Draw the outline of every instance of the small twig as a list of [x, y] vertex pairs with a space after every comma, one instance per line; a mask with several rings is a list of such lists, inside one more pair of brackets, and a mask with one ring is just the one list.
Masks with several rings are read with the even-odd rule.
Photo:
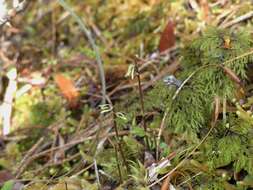
[[[165, 51], [160, 53], [158, 52], [154, 52], [152, 55], [145, 59], [143, 59], [137, 58], [141, 60], [141, 64], [138, 69], [139, 69], [139, 73], [140, 72], [147, 68], [150, 64], [157, 63], [157, 64], [161, 62], [162, 59], [176, 51], [178, 48], [179, 47], [175, 46]], [[156, 81], [161, 79], [161, 78], [169, 73], [173, 73], [178, 69], [180, 65], [179, 62], [172, 62], [172, 63], [168, 65], [166, 69], [163, 70], [156, 76], [151, 80], [147, 82], [142, 82], [142, 90], [144, 91], [151, 86], [156, 83]], [[138, 86], [138, 82], [133, 84], [126, 84], [126, 81], [123, 81], [112, 90], [112, 91], [108, 93], [109, 98], [110, 97], [114, 94], [119, 91], [124, 90], [131, 88], [137, 87]], [[135, 61], [135, 59], [131, 58], [129, 58], [129, 61]]]
[[100, 30], [92, 20], [93, 19], [88, 19], [87, 21], [88, 23], [91, 27], [96, 35], [101, 41], [102, 43], [103, 41], [104, 45], [109, 46], [110, 46], [110, 45], [106, 38], [105, 38]]
[[[63, 146], [58, 146], [51, 149], [46, 150], [38, 153], [35, 155], [31, 156], [32, 161], [33, 160], [45, 155], [51, 152], [52, 151], [63, 149], [67, 150], [68, 149], [78, 144], [82, 143], [86, 141], [92, 140], [97, 138], [96, 135], [92, 135], [94, 136], [85, 136], [77, 140], [74, 140], [68, 143], [67, 143]], [[130, 132], [126, 131], [121, 131], [123, 132], [119, 132], [119, 136], [124, 135], [126, 135]], [[108, 134], [107, 137], [112, 137], [116, 135], [117, 134], [113, 132], [113, 133]], [[104, 136], [100, 137], [103, 138], [103, 137]]]
[[227, 28], [239, 23], [248, 19], [252, 18], [253, 16], [253, 11], [251, 11], [247, 13], [238, 17], [235, 19], [222, 25], [222, 28]]
[[[169, 73], [173, 74], [180, 66], [179, 62], [174, 62], [169, 65], [168, 66], [168, 67], [163, 70], [156, 76], [151, 80], [144, 83], [143, 81], [142, 84], [142, 90], [144, 91], [146, 90], [153, 85], [159, 80], [161, 79]], [[126, 82], [123, 82], [117, 86], [107, 95], [111, 97], [114, 94], [119, 91], [124, 90], [131, 88], [138, 87], [138, 82], [133, 84], [128, 84], [122, 85]]]
[[156, 144], [156, 159], [158, 162], [159, 158], [159, 147], [161, 146], [159, 146], [162, 133], [165, 127], [165, 123], [167, 116], [169, 112], [169, 109], [168, 111], [166, 110], [163, 116], [161, 124], [159, 130], [157, 139]]
[[100, 182], [98, 169], [96, 159], [94, 159], [94, 163], [95, 173], [97, 181], [97, 183], [100, 189], [101, 186], [101, 183]]
[[45, 189], [49, 183], [52, 183], [54, 181], [58, 181], [60, 180], [55, 180], [55, 175], [57, 175], [57, 173], [56, 173], [53, 175], [48, 179], [44, 180], [25, 179], [15, 180], [16, 181], [22, 182], [31, 181], [23, 187], [26, 187], [23, 189], [25, 189], [31, 185], [32, 184], [40, 182], [44, 182], [39, 190]]
[[230, 17], [231, 14], [239, 8], [237, 7], [232, 7], [232, 8], [228, 10], [224, 10], [221, 14], [216, 17], [214, 22], [212, 22], [216, 25], [221, 25], [225, 23], [228, 17]]
[[79, 25], [81, 29], [87, 37], [90, 44], [91, 44], [92, 48], [93, 49], [95, 53], [98, 66], [99, 70], [101, 83], [102, 87], [102, 103], [103, 105], [106, 101], [106, 84], [104, 70], [102, 60], [100, 55], [99, 50], [95, 43], [95, 40], [94, 40], [90, 31], [87, 27], [83, 20], [75, 13], [65, 1], [66, 0], [58, 0], [59, 4], [67, 11], [71, 14], [71, 15], [76, 21]]
[[154, 56], [151, 56], [146, 59], [140, 61], [142, 61], [142, 64], [139, 69], [141, 71], [148, 65], [152, 63], [158, 61], [156, 60], [160, 61], [163, 58], [169, 55], [174, 51], [178, 50], [178, 46], [174, 46], [160, 53], [158, 52], [153, 53]]
[[65, 159], [61, 160], [57, 162], [54, 162], [54, 163], [50, 161], [46, 164], [42, 166], [43, 167], [37, 169], [34, 171], [33, 171], [36, 175], [46, 169], [46, 168], [56, 166], [61, 165], [65, 163], [75, 159], [81, 156], [80, 153], [77, 153]]
[[179, 187], [188, 182], [194, 178], [204, 173], [202, 172], [198, 172], [198, 173], [194, 175], [191, 177], [190, 177], [186, 180], [182, 182], [178, 185], [176, 186]]
[[32, 146], [32, 147], [27, 153], [24, 157], [17, 169], [16, 173], [15, 177], [16, 175], [16, 178], [19, 178], [25, 169], [30, 163], [33, 159], [31, 159], [31, 156], [37, 151], [39, 146], [41, 145], [44, 140], [44, 137], [41, 137], [37, 142], [36, 144]]
[[235, 8], [233, 9], [226, 15], [224, 15], [225, 18], [224, 19], [219, 25], [219, 27], [223, 28], [223, 24], [224, 26], [228, 21], [229, 20], [235, 15], [238, 9]]
[[85, 171], [92, 167], [94, 164], [93, 162], [92, 164], [91, 164], [78, 172], [73, 175], [78, 176], [81, 174]]

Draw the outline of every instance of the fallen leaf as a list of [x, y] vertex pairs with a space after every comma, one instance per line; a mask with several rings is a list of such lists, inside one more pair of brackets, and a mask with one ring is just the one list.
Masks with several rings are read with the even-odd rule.
[[162, 32], [159, 44], [159, 51], [160, 53], [174, 46], [175, 44], [176, 39], [174, 31], [174, 22], [170, 19], [167, 24], [163, 32]]
[[168, 176], [163, 182], [162, 187], [161, 185], [161, 190], [169, 190], [170, 189], [169, 185], [170, 187], [170, 176]]
[[74, 84], [72, 80], [66, 77], [61, 74], [57, 74], [55, 77], [55, 82], [59, 88], [64, 97], [67, 99], [71, 107], [76, 107], [79, 97], [79, 93]]

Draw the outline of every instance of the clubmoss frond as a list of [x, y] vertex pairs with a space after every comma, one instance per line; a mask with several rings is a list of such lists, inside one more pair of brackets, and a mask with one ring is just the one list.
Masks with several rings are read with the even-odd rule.
[[[199, 147], [198, 155], [191, 157], [207, 166], [210, 173], [205, 173], [195, 179], [195, 185], [196, 189], [223, 189], [226, 187], [235, 186], [234, 184], [230, 184], [229, 180], [234, 178], [230, 174], [223, 178], [218, 175], [216, 171], [223, 167], [228, 167], [234, 172], [238, 172], [245, 171], [249, 177], [252, 175], [253, 170], [252, 147], [252, 140], [253, 135], [251, 114], [236, 104], [236, 106], [232, 103], [238, 92], [238, 83], [234, 80], [225, 72], [224, 67], [228, 68], [232, 74], [245, 83], [247, 79], [247, 69], [248, 65], [253, 59], [252, 42], [249, 34], [242, 32], [235, 33], [230, 31], [213, 28], [209, 28], [201, 37], [196, 39], [187, 46], [182, 52], [182, 71], [175, 76], [180, 80], [183, 81], [189, 77], [193, 72], [194, 74], [178, 93], [175, 99], [172, 98], [176, 91], [176, 87], [169, 87], [164, 84], [159, 83], [148, 95], [149, 104], [148, 109], [159, 109], [163, 111], [169, 110], [166, 124], [170, 132], [183, 136], [186, 143], [198, 142], [205, 136], [210, 126], [212, 119], [213, 111], [213, 102], [215, 97], [225, 100], [225, 104], [235, 108], [239, 111], [229, 111], [221, 108], [224, 104], [220, 106], [220, 112], [214, 129], [204, 144]], [[227, 118], [224, 120], [224, 114]], [[198, 186], [199, 179], [201, 182]]]

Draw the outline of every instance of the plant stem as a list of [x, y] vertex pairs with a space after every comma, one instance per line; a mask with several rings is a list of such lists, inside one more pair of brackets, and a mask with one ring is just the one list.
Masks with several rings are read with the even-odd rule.
[[144, 102], [144, 97], [142, 88], [141, 83], [140, 72], [138, 66], [137, 61], [135, 61], [135, 70], [137, 75], [138, 85], [140, 101], [141, 110], [141, 114], [142, 120], [141, 118], [142, 127], [144, 128], [145, 134], [145, 141], [146, 139], [145, 147], [145, 151], [147, 147], [149, 149], [150, 149], [148, 138], [146, 134], [147, 132], [147, 127], [145, 119], [145, 115]]
[[118, 147], [114, 145], [114, 144], [110, 139], [109, 137], [109, 142], [111, 143], [114, 148], [115, 152], [115, 156], [117, 163], [117, 167], [119, 174], [120, 179], [120, 183], [123, 183], [122, 171], [121, 170], [119, 162], [118, 151]]
[[127, 170], [129, 169], [126, 159], [125, 155], [124, 154], [123, 147], [122, 149], [121, 142], [119, 132], [116, 120], [116, 116], [114, 108], [113, 109], [113, 119], [114, 127], [116, 135], [117, 144], [119, 149], [119, 151], [123, 160], [123, 162]]

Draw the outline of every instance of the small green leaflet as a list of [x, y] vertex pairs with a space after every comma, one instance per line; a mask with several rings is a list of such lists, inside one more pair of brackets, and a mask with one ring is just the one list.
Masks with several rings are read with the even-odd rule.
[[14, 181], [12, 180], [8, 180], [10, 181], [5, 182], [2, 188], [0, 189], [3, 190], [12, 190], [14, 185]]

